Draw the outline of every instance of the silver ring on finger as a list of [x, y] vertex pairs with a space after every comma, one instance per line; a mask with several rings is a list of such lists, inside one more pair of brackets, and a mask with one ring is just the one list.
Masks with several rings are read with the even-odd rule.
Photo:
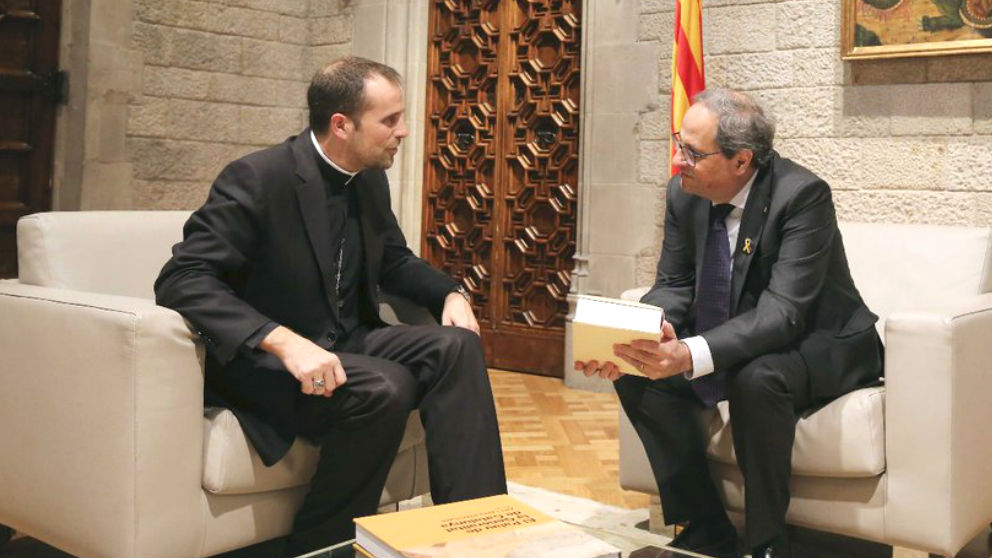
[[326, 384], [325, 380], [322, 378], [312, 378], [312, 382], [313, 386], [316, 390], [323, 390]]

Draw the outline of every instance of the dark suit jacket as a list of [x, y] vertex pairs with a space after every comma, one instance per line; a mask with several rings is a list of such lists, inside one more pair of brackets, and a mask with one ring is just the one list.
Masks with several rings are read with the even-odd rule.
[[[836, 218], [829, 185], [808, 170], [774, 153], [770, 165], [758, 171], [744, 210], [732, 266], [731, 320], [702, 334], [710, 348], [716, 370], [730, 373], [760, 355], [797, 349], [809, 368], [812, 401], [824, 401], [876, 380], [882, 373], [882, 348], [874, 325], [878, 317], [867, 308], [852, 281]], [[641, 301], [663, 307], [680, 337], [694, 334], [697, 283], [708, 229], [709, 200], [682, 192], [678, 175], [668, 185], [664, 241], [655, 284]], [[750, 254], [741, 248], [750, 242]]]
[[[184, 227], [184, 240], [173, 247], [173, 257], [166, 263], [155, 285], [157, 303], [177, 310], [196, 328], [207, 348], [206, 382], [208, 402], [233, 407], [247, 434], [267, 464], [275, 463], [287, 451], [295, 436], [295, 399], [300, 385], [272, 354], [245, 349], [244, 342], [269, 321], [284, 325], [328, 350], [335, 349], [338, 322], [332, 232], [343, 225], [329, 222], [325, 189], [308, 129], [277, 146], [248, 155], [228, 165], [215, 180], [205, 204], [193, 214]], [[367, 170], [358, 174], [349, 187], [355, 187], [360, 207], [365, 265], [365, 293], [359, 307], [364, 322], [371, 327], [384, 326], [378, 317], [377, 288], [408, 298], [439, 314], [445, 297], [456, 285], [455, 281], [412, 254], [391, 210], [388, 184], [384, 172]]]

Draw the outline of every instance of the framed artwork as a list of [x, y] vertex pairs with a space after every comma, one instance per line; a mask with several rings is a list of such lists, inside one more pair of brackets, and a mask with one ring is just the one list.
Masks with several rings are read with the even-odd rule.
[[842, 59], [847, 60], [992, 52], [992, 0], [843, 0]]

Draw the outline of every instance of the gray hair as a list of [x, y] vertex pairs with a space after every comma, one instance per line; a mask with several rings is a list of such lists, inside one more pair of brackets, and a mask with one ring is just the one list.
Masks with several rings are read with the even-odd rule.
[[753, 153], [754, 166], [765, 167], [771, 159], [775, 128], [775, 122], [766, 115], [762, 106], [756, 99], [745, 93], [721, 88], [705, 89], [696, 95], [692, 101], [702, 104], [717, 117], [718, 124], [716, 142], [726, 157], [731, 157], [743, 149], [750, 149]]

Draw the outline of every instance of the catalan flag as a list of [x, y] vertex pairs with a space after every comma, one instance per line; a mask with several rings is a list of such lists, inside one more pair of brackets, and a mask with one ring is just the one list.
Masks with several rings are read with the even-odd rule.
[[[701, 0], [675, 0], [674, 35], [672, 58], [671, 115], [671, 129], [673, 133], [680, 130], [684, 114], [689, 108], [692, 97], [705, 88], [704, 69], [702, 46]], [[672, 163], [675, 151], [674, 143], [670, 143], [670, 171], [673, 176], [679, 171]]]

